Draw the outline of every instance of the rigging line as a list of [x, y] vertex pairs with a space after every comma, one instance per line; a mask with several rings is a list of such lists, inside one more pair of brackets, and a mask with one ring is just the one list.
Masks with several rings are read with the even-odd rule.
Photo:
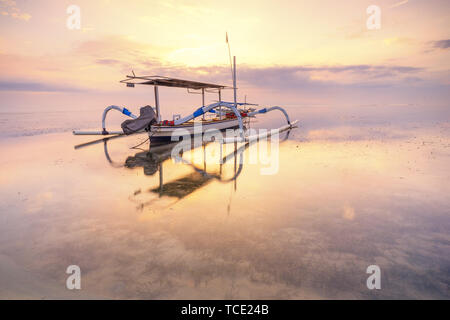
[[[146, 142], [150, 140], [150, 139], [155, 133], [156, 132], [151, 132], [150, 131], [149, 136], [147, 139], [140, 143], [135, 146], [129, 148], [132, 149], [136, 149], [140, 146]], [[142, 150], [141, 148], [140, 150]], [[145, 151], [144, 149], [143, 151]]]
[[[142, 142], [132, 147], [129, 148], [131, 149], [139, 149], [137, 148], [147, 142], [150, 138], [149, 136], [147, 139], [146, 139]], [[142, 150], [141, 148], [140, 150]]]

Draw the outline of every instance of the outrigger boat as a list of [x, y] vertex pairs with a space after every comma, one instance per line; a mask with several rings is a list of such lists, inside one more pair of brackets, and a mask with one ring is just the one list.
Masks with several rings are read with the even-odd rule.
[[[104, 110], [102, 118], [102, 131], [72, 131], [76, 135], [120, 135], [148, 131], [151, 143], [155, 144], [166, 143], [180, 139], [180, 132], [184, 132], [182, 136], [202, 134], [212, 129], [220, 130], [237, 129], [237, 134], [223, 138], [222, 143], [239, 142], [246, 142], [271, 135], [275, 132], [287, 131], [296, 125], [297, 120], [291, 122], [287, 113], [283, 108], [276, 106], [256, 110], [253, 104], [237, 102], [236, 71], [236, 56], [233, 60], [233, 87], [216, 84], [159, 76], [136, 76], [134, 72], [125, 79], [120, 81], [128, 87], [134, 87], [136, 84], [154, 86], [154, 94], [155, 108], [147, 106], [141, 108], [139, 117], [135, 115], [126, 108], [113, 105], [109, 106]], [[201, 93], [202, 99], [202, 106], [183, 118], [179, 114], [173, 115], [172, 120], [162, 120], [160, 108], [158, 87], [186, 88], [189, 93]], [[287, 120], [287, 124], [270, 132], [265, 131], [259, 134], [250, 134], [245, 125], [253, 117], [259, 114], [264, 114], [277, 109], [282, 112]], [[123, 131], [107, 131], [106, 126], [106, 116], [109, 111], [114, 109], [133, 119], [124, 121], [121, 125]], [[222, 101], [221, 93], [225, 89], [234, 89], [234, 102]], [[205, 106], [205, 96], [207, 92], [218, 94], [218, 101]], [[174, 139], [175, 135], [179, 138]]]

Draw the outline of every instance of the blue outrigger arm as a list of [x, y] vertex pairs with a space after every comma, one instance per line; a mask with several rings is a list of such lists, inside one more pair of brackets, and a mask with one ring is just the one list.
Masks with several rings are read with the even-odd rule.
[[259, 110], [257, 110], [253, 112], [248, 113], [248, 116], [252, 116], [257, 114], [260, 113], [262, 114], [265, 113], [269, 112], [273, 110], [280, 110], [285, 116], [288, 123], [289, 124], [291, 124], [289, 117], [286, 111], [282, 108], [278, 106], [272, 106], [274, 107], [267, 108], [263, 108]]
[[226, 102], [219, 101], [219, 102], [211, 104], [207, 106], [204, 106], [199, 108], [191, 114], [185, 117], [178, 119], [174, 121], [174, 124], [177, 125], [184, 123], [200, 116], [201, 116], [207, 112], [212, 111], [216, 108], [221, 107], [221, 106], [229, 108], [235, 111], [236, 116], [240, 115], [239, 111], [235, 108], [234, 104]]
[[106, 131], [106, 126], [105, 122], [107, 113], [112, 109], [118, 110], [120, 112], [134, 119], [138, 118], [137, 117], [124, 107], [123, 108], [118, 106], [112, 105], [105, 108], [105, 109], [102, 116], [102, 134], [106, 135], [109, 134], [107, 130]]
[[175, 125], [179, 125], [186, 122], [198, 117], [201, 116], [207, 112], [211, 111], [216, 108], [220, 107], [224, 107], [228, 108], [232, 110], [236, 116], [239, 122], [240, 134], [243, 139], [244, 137], [244, 131], [241, 114], [240, 113], [235, 106], [234, 103], [231, 103], [219, 101], [219, 102], [211, 104], [207, 106], [204, 106], [199, 108], [190, 115], [186, 116], [186, 117], [175, 120], [174, 123]]
[[[231, 109], [237, 117], [239, 123], [240, 135], [238, 139], [234, 138], [230, 139], [224, 139], [224, 143], [235, 142], [243, 142], [251, 138], [256, 138], [254, 137], [246, 137], [244, 133], [242, 118], [241, 114], [237, 109], [235, 103], [219, 101], [219, 102], [211, 104], [210, 105], [201, 107], [192, 113], [192, 114], [174, 121], [174, 125], [179, 125], [186, 122], [203, 115], [204, 113], [209, 112], [213, 112], [214, 114], [214, 109], [220, 107], [225, 107]], [[285, 115], [288, 125], [279, 128], [280, 132], [286, 130], [290, 128], [298, 122], [296, 121], [291, 123], [290, 119], [286, 111], [282, 108], [278, 106], [268, 108], [264, 108], [248, 113], [248, 116], [253, 116], [257, 114], [261, 114], [269, 112], [275, 110], [279, 110]]]
[[124, 107], [120, 107], [115, 105], [111, 105], [111, 106], [106, 107], [104, 111], [103, 110], [102, 121], [102, 131], [73, 131], [74, 136], [75, 135], [104, 135], [119, 134], [123, 134], [123, 131], [107, 131], [106, 128], [106, 124], [105, 122], [107, 113], [112, 109], [114, 109], [122, 113], [127, 116], [132, 117], [130, 118], [136, 119], [137, 117]]

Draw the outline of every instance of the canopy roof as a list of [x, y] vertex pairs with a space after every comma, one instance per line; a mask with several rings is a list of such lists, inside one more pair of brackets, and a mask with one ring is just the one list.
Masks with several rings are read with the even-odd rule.
[[180, 79], [160, 76], [130, 76], [128, 75], [126, 79], [120, 81], [121, 83], [125, 83], [129, 86], [133, 86], [136, 84], [151, 85], [171, 87], [175, 87], [191, 89], [219, 89], [230, 88], [227, 86], [222, 85], [200, 82]]

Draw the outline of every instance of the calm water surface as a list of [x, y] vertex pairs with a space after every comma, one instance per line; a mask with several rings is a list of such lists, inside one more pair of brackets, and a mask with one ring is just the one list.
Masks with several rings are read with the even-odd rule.
[[[387, 298], [449, 298], [450, 268], [450, 123], [441, 122], [431, 126], [360, 128], [336, 125], [325, 129], [295, 129], [279, 147], [279, 169], [275, 175], [262, 175], [260, 171], [269, 165], [252, 163], [247, 155], [259, 144], [243, 149], [243, 165], [239, 166], [240, 152], [234, 157], [233, 148], [223, 151], [223, 155], [232, 154], [224, 165], [213, 164], [211, 159], [218, 155], [219, 150], [210, 144], [182, 157], [195, 163], [175, 163], [170, 157], [170, 148], [152, 148], [145, 140], [145, 135], [115, 139], [75, 149], [75, 145], [90, 141], [85, 137], [75, 137], [66, 132], [24, 137], [11, 137], [0, 140], [2, 152], [0, 171], [0, 298], [87, 298], [214, 299]], [[73, 292], [65, 289], [66, 267], [73, 264], [79, 265], [82, 272], [82, 290]], [[366, 268], [373, 264], [379, 265], [382, 272], [381, 290], [368, 290]]]

